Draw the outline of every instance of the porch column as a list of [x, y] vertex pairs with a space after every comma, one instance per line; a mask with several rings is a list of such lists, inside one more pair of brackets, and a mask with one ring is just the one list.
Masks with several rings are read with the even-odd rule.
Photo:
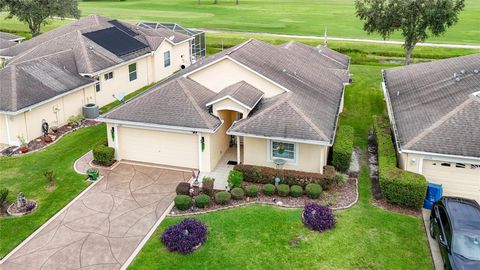
[[116, 160], [119, 160], [119, 142], [118, 129], [118, 125], [115, 125], [113, 126], [114, 130], [114, 141], [115, 157]]
[[240, 164], [241, 162], [241, 155], [240, 151], [241, 151], [240, 141], [240, 137], [238, 136], [236, 136], [237, 148], [237, 164]]
[[327, 147], [322, 147], [320, 153], [320, 173], [323, 174], [323, 170], [325, 159], [324, 160], [325, 154], [325, 148]]
[[9, 120], [10, 116], [6, 115], [5, 116], [6, 129], [7, 137], [7, 144], [12, 144], [11, 139], [10, 129], [9, 124]]

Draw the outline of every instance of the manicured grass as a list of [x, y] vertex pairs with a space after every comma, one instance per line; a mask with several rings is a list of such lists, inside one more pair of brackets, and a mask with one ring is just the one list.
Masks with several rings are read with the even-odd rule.
[[[156, 83], [152, 83], [137, 90], [125, 96], [123, 100], [125, 102], [144, 92], [154, 85]], [[107, 112], [111, 110], [122, 103], [122, 102], [117, 100], [104, 106], [100, 108], [100, 110], [102, 114]]]
[[[329, 35], [339, 37], [380, 39], [377, 35], [367, 35], [362, 28], [362, 22], [355, 17], [354, 0], [240, 0], [240, 5], [235, 5], [235, 0], [219, 0], [219, 4], [213, 4], [213, 0], [161, 0], [128, 0], [126, 1], [84, 1], [79, 3], [80, 8], [83, 16], [94, 13], [134, 22], [143, 21], [159, 21], [180, 23], [188, 27], [255, 32], [263, 32], [287, 34], [323, 36], [325, 26], [327, 26]], [[428, 41], [451, 43], [480, 43], [480, 30], [478, 26], [478, 19], [480, 15], [480, 0], [466, 0], [465, 10], [461, 13], [459, 23], [448, 30], [444, 36], [429, 39]], [[10, 29], [14, 27], [18, 30], [26, 31], [26, 27], [17, 24], [13, 21], [5, 21], [0, 19], [0, 29]], [[401, 40], [400, 34], [394, 34], [391, 39]], [[46, 30], [52, 26], [46, 26]], [[54, 24], [63, 23], [58, 21]]]
[[[308, 230], [301, 224], [301, 210], [293, 210], [281, 209], [269, 206], [250, 206], [196, 216], [209, 226], [209, 238], [206, 244], [190, 256], [184, 256], [168, 252], [160, 241], [160, 236], [167, 226], [178, 223], [182, 218], [167, 218], [151, 238], [129, 269], [267, 269], [273, 266], [277, 269], [433, 269], [423, 225], [421, 219], [385, 211], [371, 205], [371, 190], [367, 167], [363, 166], [359, 180], [360, 200], [352, 209], [336, 212], [338, 225], [334, 230], [320, 234]], [[345, 109], [341, 119], [341, 124], [347, 124], [355, 128], [355, 145], [365, 151], [368, 131], [372, 125], [372, 115], [382, 113], [384, 109], [380, 87], [382, 66], [361, 66], [355, 65], [350, 68], [354, 79], [354, 84], [346, 88]], [[303, 238], [297, 246], [290, 246], [289, 242], [299, 235]]]
[[[73, 170], [73, 165], [76, 160], [91, 149], [93, 145], [99, 141], [104, 140], [106, 136], [105, 124], [78, 130], [64, 137], [53, 145], [41, 151], [18, 157], [8, 158], [0, 158], [0, 187], [6, 187], [10, 190], [9, 201], [15, 201], [16, 196], [19, 192], [23, 192], [27, 198], [36, 200], [39, 204], [37, 209], [34, 213], [21, 217], [0, 217], [0, 257], [4, 257], [7, 253], [20, 243], [88, 186], [88, 182], [84, 181], [86, 177], [78, 174]], [[56, 177], [57, 188], [50, 191], [46, 189], [47, 181], [43, 175], [46, 170], [52, 170]]]

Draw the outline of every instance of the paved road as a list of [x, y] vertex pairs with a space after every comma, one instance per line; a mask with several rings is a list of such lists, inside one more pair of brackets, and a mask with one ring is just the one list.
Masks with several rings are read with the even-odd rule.
[[18, 249], [6, 259], [0, 267], [1, 270], [20, 269], [120, 269], [153, 227], [171, 203], [175, 195], [176, 185], [180, 182], [189, 180], [193, 172], [188, 171], [177, 171], [137, 165], [121, 164], [114, 169], [101, 172], [105, 177], [68, 207], [50, 223], [41, 230], [23, 246]]

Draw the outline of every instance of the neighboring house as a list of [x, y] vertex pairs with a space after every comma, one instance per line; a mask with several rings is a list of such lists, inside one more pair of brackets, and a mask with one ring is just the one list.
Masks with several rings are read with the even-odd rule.
[[276, 46], [252, 39], [242, 44], [201, 60], [193, 65], [165, 81], [154, 86], [148, 91], [105, 114], [99, 120], [107, 123], [109, 145], [116, 149], [117, 159], [138, 161], [198, 169], [203, 172], [209, 172], [215, 169], [222, 157], [229, 149], [237, 152], [233, 162], [275, 167], [274, 160], [281, 159], [287, 163], [282, 168], [321, 173], [327, 163], [329, 148], [333, 145], [339, 114], [342, 110], [344, 87], [349, 81], [349, 58], [328, 48], [308, 46], [300, 43], [292, 42]]
[[400, 168], [425, 175], [429, 182], [442, 184], [445, 195], [458, 196], [480, 200], [480, 54], [473, 55], [390, 69], [384, 71], [384, 92], [388, 107], [389, 114], [395, 136]]
[[0, 144], [19, 145], [19, 135], [28, 141], [40, 136], [42, 123], [46, 122], [51, 126], [60, 126], [67, 123], [69, 116], [81, 114], [83, 104], [92, 103], [102, 106], [112, 102], [138, 89], [163, 79], [177, 71], [190, 65], [191, 37], [165, 29], [151, 30], [96, 15], [91, 15], [79, 20], [45, 33], [22, 43], [0, 51], [0, 57], [6, 60], [6, 65], [0, 72]]
[[22, 42], [25, 38], [20, 36], [15, 35], [10, 33], [0, 32], [0, 50], [8, 48], [13, 46], [17, 44]]

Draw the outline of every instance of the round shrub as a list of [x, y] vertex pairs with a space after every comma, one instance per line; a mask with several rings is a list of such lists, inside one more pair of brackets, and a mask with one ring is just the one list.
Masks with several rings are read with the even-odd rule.
[[313, 203], [307, 203], [304, 208], [302, 215], [303, 222], [305, 226], [313, 230], [317, 231], [322, 232], [335, 227], [335, 219], [332, 210], [326, 206], [321, 205]]
[[255, 197], [257, 196], [259, 191], [259, 187], [256, 185], [250, 185], [246, 187], [245, 192], [247, 195], [247, 196], [251, 197]]
[[241, 186], [244, 180], [243, 173], [239, 171], [235, 170], [231, 170], [229, 173], [228, 177], [228, 181], [227, 179], [230, 188], [242, 187]]
[[198, 208], [205, 208], [209, 206], [210, 204], [210, 197], [208, 195], [204, 194], [201, 194], [195, 197], [195, 203]]
[[231, 199], [231, 194], [227, 192], [223, 191], [215, 194], [215, 199], [216, 203], [221, 205], [225, 205], [229, 203]]
[[200, 221], [192, 218], [188, 218], [175, 225], [173, 225], [167, 228], [161, 237], [162, 242], [170, 252], [178, 252], [182, 254], [187, 254], [191, 253], [199, 247], [206, 242], [207, 238], [208, 231], [207, 226]]
[[242, 200], [244, 197], [245, 192], [244, 191], [242, 188], [233, 188], [231, 191], [231, 195], [234, 200]]
[[279, 196], [284, 197], [288, 196], [290, 192], [290, 189], [288, 185], [284, 184], [280, 184], [279, 186], [278, 184], [277, 191]]
[[297, 185], [294, 185], [290, 187], [290, 194], [291, 196], [296, 198], [302, 196], [303, 194], [303, 188], [301, 186]]
[[174, 200], [175, 207], [180, 210], [184, 211], [190, 209], [192, 205], [192, 200], [190, 196], [184, 195], [177, 195]]
[[274, 185], [272, 184], [268, 184], [264, 185], [263, 189], [263, 193], [268, 196], [270, 196], [274, 195], [276, 189]]
[[322, 190], [322, 189], [321, 185], [313, 183], [311, 183], [307, 185], [305, 189], [307, 196], [313, 199], [317, 199], [320, 197]]

